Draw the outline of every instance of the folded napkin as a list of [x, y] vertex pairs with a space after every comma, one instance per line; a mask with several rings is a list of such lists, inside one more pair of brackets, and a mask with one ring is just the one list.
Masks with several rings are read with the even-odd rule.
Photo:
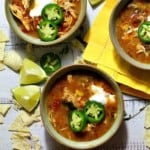
[[147, 99], [150, 99], [150, 71], [142, 70], [134, 67], [129, 64], [122, 59], [116, 52], [111, 42], [109, 35], [109, 19], [112, 11], [118, 1], [116, 0], [106, 0], [106, 1], [103, 7], [100, 11], [92, 25], [92, 26], [87, 33], [84, 40], [88, 43], [88, 44], [83, 54], [83, 59], [92, 63], [96, 64], [96, 66], [104, 71], [117, 81], [120, 85], [122, 91], [129, 94]]

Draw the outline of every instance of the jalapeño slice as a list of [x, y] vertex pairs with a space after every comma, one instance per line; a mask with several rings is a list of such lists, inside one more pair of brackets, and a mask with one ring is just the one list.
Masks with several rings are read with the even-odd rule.
[[58, 55], [51, 52], [49, 53], [47, 53], [43, 55], [40, 59], [40, 64], [43, 69], [46, 73], [48, 75], [52, 74], [54, 72], [61, 67], [61, 60], [59, 56]]
[[150, 43], [150, 21], [146, 21], [144, 22], [139, 26], [138, 31], [138, 36], [140, 39], [142, 41], [146, 43]]
[[105, 115], [105, 110], [104, 105], [98, 102], [94, 101], [88, 101], [85, 106], [84, 108], [84, 112], [87, 119], [90, 123], [98, 123], [102, 121], [104, 119]]
[[62, 8], [58, 5], [53, 3], [51, 3], [47, 5], [42, 9], [42, 18], [45, 20], [49, 20], [58, 25], [59, 24], [63, 21], [64, 15]]
[[55, 40], [57, 38], [58, 32], [58, 28], [55, 24], [50, 21], [46, 20], [45, 20], [41, 22], [40, 23], [38, 26], [37, 31], [39, 36], [41, 40], [46, 42]]
[[84, 112], [81, 110], [76, 110], [78, 109], [71, 111], [69, 115], [69, 122], [70, 128], [71, 128], [73, 132], [81, 132], [86, 126], [86, 118]]

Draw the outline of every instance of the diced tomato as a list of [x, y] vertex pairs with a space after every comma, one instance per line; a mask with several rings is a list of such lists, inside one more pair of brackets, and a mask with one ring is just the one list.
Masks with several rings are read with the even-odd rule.
[[52, 105], [52, 109], [55, 110], [56, 110], [60, 107], [61, 101], [59, 99], [55, 99]]
[[134, 27], [138, 27], [142, 20], [141, 21], [141, 16], [140, 18], [138, 14], [134, 14], [131, 18], [132, 24]]

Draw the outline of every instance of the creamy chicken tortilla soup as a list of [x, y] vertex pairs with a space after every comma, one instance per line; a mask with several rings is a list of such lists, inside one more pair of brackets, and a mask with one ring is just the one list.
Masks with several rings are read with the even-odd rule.
[[125, 9], [123, 9], [119, 17], [118, 18], [116, 25], [116, 30], [119, 42], [121, 46], [129, 56], [140, 62], [146, 63], [150, 63], [150, 1], [148, 0], [132, 0], [127, 6]]
[[76, 141], [89, 141], [97, 138], [105, 134], [114, 122], [117, 116], [117, 100], [113, 89], [104, 79], [85, 71], [79, 73], [79, 71], [72, 71], [61, 78], [56, 82], [50, 90], [47, 99], [47, 111], [50, 121], [53, 125], [56, 130], [63, 136], [69, 139]]
[[[51, 41], [57, 38], [62, 36], [71, 29], [76, 22], [78, 18], [80, 12], [81, 4], [80, 0], [12, 0], [11, 4], [10, 5], [10, 9], [13, 15], [17, 19], [22, 31], [25, 33], [29, 34], [36, 37], [40, 37], [41, 40], [46, 41]], [[44, 37], [42, 36], [52, 36], [50, 37], [42, 38]]]

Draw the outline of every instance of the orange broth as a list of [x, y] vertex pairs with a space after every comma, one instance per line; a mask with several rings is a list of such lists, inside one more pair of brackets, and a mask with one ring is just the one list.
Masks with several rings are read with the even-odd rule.
[[57, 81], [56, 82], [51, 89], [48, 94], [46, 106], [49, 119], [52, 123], [55, 129], [63, 136], [74, 141], [88, 141], [93, 140], [103, 135], [110, 129], [116, 118], [117, 108], [117, 100], [115, 96], [115, 103], [111, 103], [107, 102], [105, 106], [105, 117], [103, 121], [97, 124], [95, 124], [89, 123], [85, 129], [81, 132], [80, 133], [76, 133], [71, 130], [69, 126], [69, 122], [68, 117], [70, 110], [71, 112], [70, 108], [63, 103], [66, 98], [65, 94], [67, 90], [65, 89], [69, 89], [67, 95], [68, 93], [67, 98], [69, 99], [73, 99], [74, 105], [75, 105], [77, 109], [82, 109], [89, 98], [93, 93], [90, 88], [93, 84], [99, 87], [101, 87], [108, 93], [113, 94], [115, 95], [114, 91], [110, 85], [102, 78], [99, 78], [98, 76], [91, 74], [87, 72], [78, 73], [76, 72], [72, 72], [66, 75], [65, 75]]
[[[42, 17], [40, 16], [34, 17], [30, 17], [30, 15], [29, 14], [31, 9], [34, 8], [35, 2], [36, 1], [32, 0], [30, 6], [27, 8], [25, 8], [22, 2], [23, 1], [13, 0], [12, 1], [12, 6], [16, 7], [17, 5], [17, 10], [19, 13], [21, 9], [22, 15], [21, 13], [22, 18], [16, 19], [17, 22], [23, 32], [30, 35], [34, 37], [38, 37], [37, 31], [37, 27], [40, 22], [42, 21]], [[64, 18], [63, 22], [59, 25], [58, 30], [59, 30], [58, 37], [60, 37], [62, 36], [70, 30], [76, 22], [78, 18], [80, 12], [81, 6], [81, 1], [79, 0], [75, 0], [71, 1], [67, 0], [57, 0], [57, 4], [63, 9], [64, 14]], [[68, 6], [66, 6], [67, 2], [72, 3], [69, 8]], [[23, 19], [26, 24], [26, 26], [22, 23], [22, 21]], [[26, 27], [27, 25], [28, 27], [27, 29]]]
[[150, 2], [147, 0], [132, 0], [122, 11], [119, 16], [116, 23], [116, 31], [119, 42], [121, 46], [128, 55], [134, 59], [140, 62], [146, 63], [150, 63], [150, 44], [147, 44], [141, 41], [140, 40], [138, 36], [138, 28], [142, 22], [148, 20], [148, 16], [150, 16]]

